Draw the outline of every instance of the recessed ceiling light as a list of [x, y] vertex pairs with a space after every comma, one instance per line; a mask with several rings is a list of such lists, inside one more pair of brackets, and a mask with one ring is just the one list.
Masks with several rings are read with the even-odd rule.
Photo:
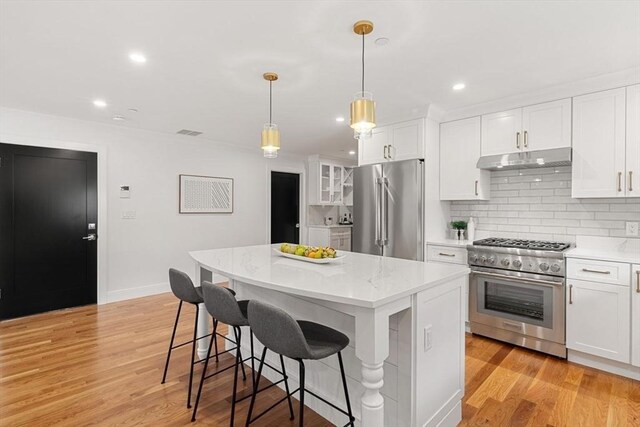
[[129, 55], [130, 60], [133, 62], [143, 64], [141, 63], [146, 63], [147, 60], [145, 56], [142, 54], [138, 52], [133, 52], [129, 54]]
[[354, 155], [357, 153], [353, 150], [351, 150], [350, 152], [349, 150], [349, 155]]
[[115, 121], [123, 121], [126, 119], [122, 116], [120, 115], [116, 115], [111, 118]]
[[385, 37], [380, 37], [375, 40], [374, 43], [379, 46], [383, 46], [389, 43], [389, 39]]
[[343, 122], [345, 121], [344, 117], [339, 116], [341, 117], [336, 117], [336, 122]]
[[467, 86], [463, 83], [458, 83], [453, 85], [453, 90], [458, 91], [462, 90]]
[[95, 99], [93, 102], [94, 106], [98, 107], [99, 108], [103, 108], [107, 106], [107, 102], [101, 99]]

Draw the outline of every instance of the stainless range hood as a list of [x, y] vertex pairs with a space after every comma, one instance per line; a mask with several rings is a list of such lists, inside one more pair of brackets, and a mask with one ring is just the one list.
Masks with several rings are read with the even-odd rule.
[[562, 148], [523, 152], [486, 156], [480, 157], [477, 163], [477, 168], [487, 170], [502, 170], [545, 167], [564, 166], [571, 165], [572, 157], [572, 148]]

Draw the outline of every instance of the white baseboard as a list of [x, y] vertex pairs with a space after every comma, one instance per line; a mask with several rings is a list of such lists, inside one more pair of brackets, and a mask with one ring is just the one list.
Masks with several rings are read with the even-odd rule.
[[636, 367], [629, 364], [607, 359], [600, 357], [572, 350], [568, 350], [568, 355], [567, 360], [576, 363], [604, 371], [640, 381], [640, 367]]
[[171, 291], [170, 290], [169, 282], [164, 282], [155, 284], [132, 288], [110, 291], [107, 292], [107, 303], [126, 300], [136, 298], [154, 295]]

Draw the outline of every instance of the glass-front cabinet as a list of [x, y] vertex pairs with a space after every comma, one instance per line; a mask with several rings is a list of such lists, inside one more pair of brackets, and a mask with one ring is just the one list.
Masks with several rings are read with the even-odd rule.
[[339, 205], [352, 204], [352, 168], [329, 162], [320, 161], [310, 161], [309, 166], [310, 177], [309, 180], [309, 205]]
[[342, 204], [343, 191], [342, 190], [342, 180], [343, 168], [342, 166], [325, 163], [320, 163], [320, 192], [319, 204]]

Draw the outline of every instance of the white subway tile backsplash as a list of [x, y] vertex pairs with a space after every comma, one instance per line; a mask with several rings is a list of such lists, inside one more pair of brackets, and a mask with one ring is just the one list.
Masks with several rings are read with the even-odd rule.
[[571, 199], [571, 166], [563, 167], [520, 170], [496, 171], [491, 173], [491, 199], [487, 201], [451, 201], [451, 214], [453, 219], [467, 219], [471, 216], [477, 217], [477, 235], [481, 237], [493, 236], [498, 237], [551, 240], [575, 242], [577, 235], [625, 237], [625, 221], [640, 221], [640, 198], [580, 199]]

